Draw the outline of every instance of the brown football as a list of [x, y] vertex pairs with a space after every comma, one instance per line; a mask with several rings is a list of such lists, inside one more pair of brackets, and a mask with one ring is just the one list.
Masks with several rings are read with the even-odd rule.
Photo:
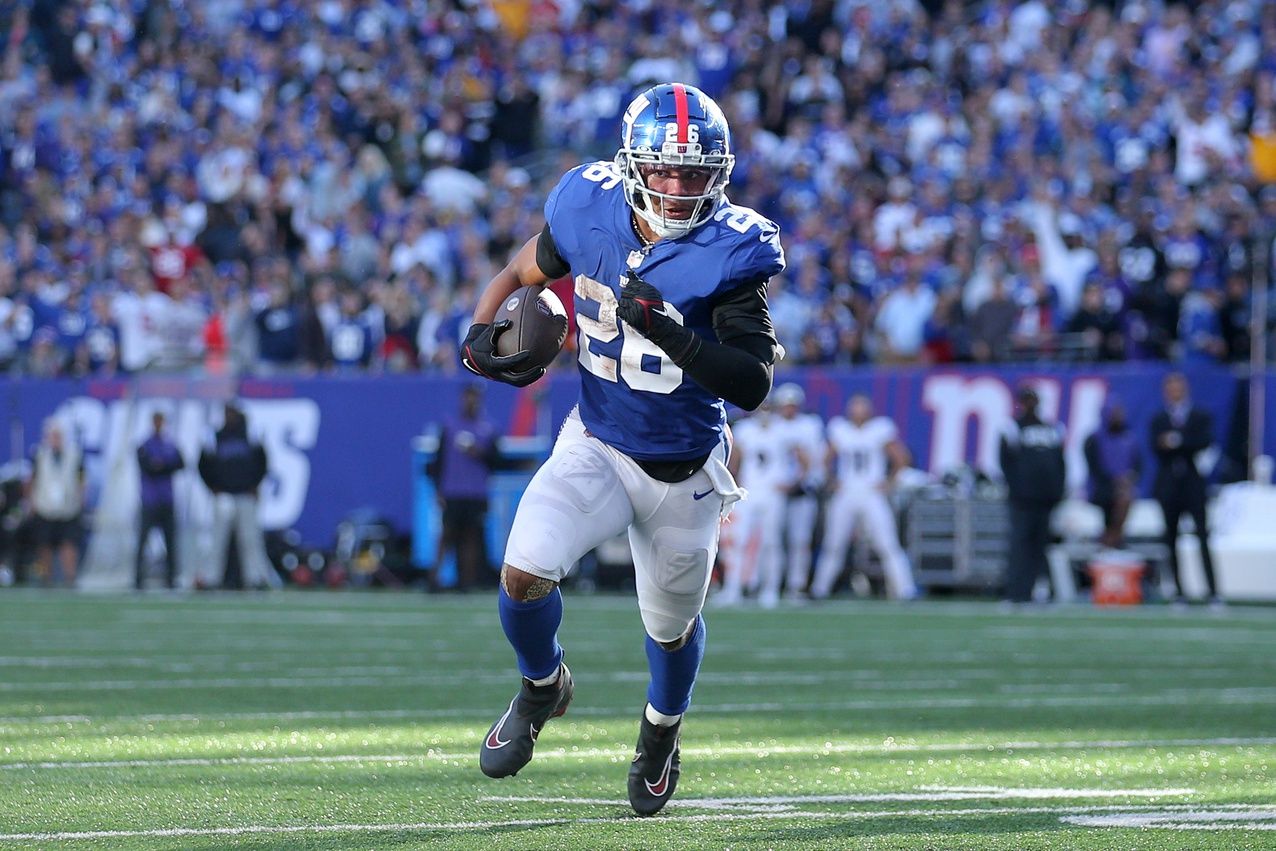
[[513, 325], [496, 338], [496, 354], [503, 356], [526, 350], [531, 353], [528, 363], [519, 369], [530, 369], [538, 366], [547, 367], [555, 358], [565, 342], [568, 326], [567, 316], [562, 302], [552, 291], [536, 286], [525, 286], [508, 295], [495, 314], [493, 324], [509, 318]]

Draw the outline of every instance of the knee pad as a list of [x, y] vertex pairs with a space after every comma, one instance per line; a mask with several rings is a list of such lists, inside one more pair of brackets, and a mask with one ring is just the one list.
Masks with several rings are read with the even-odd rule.
[[672, 615], [656, 612], [646, 609], [641, 609], [641, 615], [645, 630], [650, 638], [667, 651], [672, 652], [669, 648], [663, 646], [682, 641], [686, 638], [690, 623], [679, 615]]
[[687, 630], [701, 610], [707, 588], [707, 552], [687, 554], [685, 567], [671, 569], [679, 571], [673, 585], [664, 587], [657, 586], [646, 590], [640, 597], [640, 613], [646, 634], [661, 645], [676, 642], [685, 637]]

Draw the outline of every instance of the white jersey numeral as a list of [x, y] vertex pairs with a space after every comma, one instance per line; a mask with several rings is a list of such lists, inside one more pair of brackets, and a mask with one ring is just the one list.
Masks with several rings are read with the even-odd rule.
[[602, 189], [611, 189], [620, 184], [621, 176], [612, 163], [596, 162], [585, 167], [581, 172], [581, 177], [600, 184]]
[[750, 229], [755, 227], [766, 230], [767, 220], [751, 209], [732, 206], [724, 206], [713, 215], [715, 219], [724, 223], [733, 230], [742, 234], [747, 233]]
[[[645, 337], [622, 323], [616, 318], [617, 300], [611, 288], [581, 274], [575, 281], [575, 292], [578, 297], [599, 304], [598, 318], [594, 319], [581, 311], [575, 312], [579, 331], [578, 358], [583, 367], [595, 376], [615, 383], [622, 378], [631, 389], [670, 395], [683, 381], [683, 370], [671, 361], [662, 349]], [[623, 334], [619, 362], [615, 358], [590, 351], [590, 339], [608, 344]], [[665, 312], [681, 325], [684, 319], [674, 306], [665, 301]], [[644, 359], [658, 358], [658, 370], [653, 372], [643, 369]]]

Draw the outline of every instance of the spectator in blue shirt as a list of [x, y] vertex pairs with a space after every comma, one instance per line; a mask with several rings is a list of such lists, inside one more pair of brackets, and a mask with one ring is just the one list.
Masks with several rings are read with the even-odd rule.
[[373, 346], [371, 330], [363, 312], [363, 298], [358, 290], [347, 289], [340, 296], [340, 315], [330, 332], [329, 338], [331, 353], [331, 363], [339, 370], [366, 367], [370, 362]]
[[1212, 288], [1188, 293], [1183, 302], [1180, 324], [1180, 339], [1183, 345], [1183, 359], [1195, 363], [1210, 363], [1225, 360], [1227, 355], [1227, 344], [1223, 337], [1218, 311], [1222, 301], [1222, 291]]
[[270, 301], [267, 307], [257, 313], [255, 319], [258, 337], [258, 353], [260, 362], [278, 369], [287, 369], [294, 365], [299, 355], [300, 342], [299, 319], [297, 309], [292, 303], [287, 283], [276, 281], [270, 285]]

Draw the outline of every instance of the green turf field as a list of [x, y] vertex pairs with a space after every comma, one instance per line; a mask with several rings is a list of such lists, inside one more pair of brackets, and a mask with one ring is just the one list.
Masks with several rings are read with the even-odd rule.
[[503, 710], [517, 683], [491, 598], [311, 593], [260, 596], [102, 597], [0, 591], [0, 848], [541, 849], [1231, 849], [1276, 848], [1276, 608], [1234, 608], [1228, 613], [1072, 609], [1005, 614], [983, 603], [841, 603], [808, 609], [709, 611], [709, 648], [692, 712], [684, 726], [682, 779], [674, 801], [659, 818], [637, 819], [627, 809], [625, 779], [647, 682], [640, 624], [631, 599], [567, 595], [564, 639], [578, 687], [569, 714], [545, 727], [536, 759], [516, 778], [492, 782], [479, 773], [476, 753], [488, 724]]

